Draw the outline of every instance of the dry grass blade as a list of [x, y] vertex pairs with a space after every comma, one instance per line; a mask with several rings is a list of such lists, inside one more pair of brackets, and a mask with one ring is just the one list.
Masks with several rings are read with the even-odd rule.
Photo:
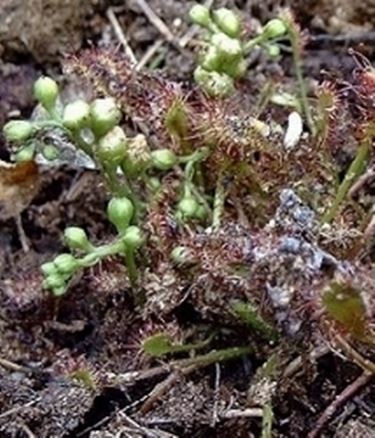
[[106, 13], [107, 17], [111, 24], [113, 28], [117, 38], [124, 48], [126, 54], [129, 58], [133, 64], [137, 64], [137, 60], [132, 49], [129, 44], [124, 33], [112, 8], [110, 8], [112, 7], [108, 8]]

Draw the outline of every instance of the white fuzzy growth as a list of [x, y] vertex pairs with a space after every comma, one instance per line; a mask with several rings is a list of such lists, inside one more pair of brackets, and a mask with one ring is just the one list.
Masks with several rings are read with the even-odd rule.
[[298, 143], [301, 137], [303, 130], [303, 124], [301, 116], [295, 111], [289, 115], [288, 120], [288, 126], [285, 134], [284, 141], [284, 146], [286, 150], [290, 150], [294, 148]]

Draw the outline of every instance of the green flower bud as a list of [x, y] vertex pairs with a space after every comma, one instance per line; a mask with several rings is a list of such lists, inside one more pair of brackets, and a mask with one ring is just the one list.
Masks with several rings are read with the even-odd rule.
[[67, 274], [71, 275], [79, 268], [79, 264], [75, 257], [72, 255], [68, 253], [64, 253], [59, 255], [55, 258], [53, 262], [55, 265], [57, 269], [60, 274]]
[[241, 26], [240, 21], [236, 14], [229, 9], [225, 8], [221, 8], [213, 11], [213, 19], [216, 24], [220, 29], [222, 31], [229, 36], [234, 38], [238, 37], [241, 31]]
[[41, 77], [35, 82], [34, 87], [34, 95], [36, 99], [40, 102], [45, 109], [50, 110], [55, 106], [59, 91], [57, 83], [52, 79], [48, 77]]
[[188, 219], [194, 218], [199, 207], [199, 205], [195, 198], [191, 196], [186, 196], [178, 203], [177, 207], [177, 211], [183, 220]]
[[196, 219], [203, 221], [207, 218], [207, 212], [206, 208], [202, 205], [199, 205], [196, 211], [195, 216]]
[[155, 177], [149, 177], [147, 181], [147, 186], [148, 184], [149, 189], [155, 192], [161, 187], [161, 183], [159, 179]]
[[194, 259], [193, 257], [190, 249], [186, 247], [182, 246], [176, 246], [172, 251], [170, 255], [172, 261], [177, 265], [181, 266], [188, 265], [194, 263]]
[[121, 167], [124, 173], [129, 176], [135, 176], [140, 174], [146, 170], [149, 166], [151, 162], [151, 156], [150, 149], [146, 138], [143, 134], [139, 134], [132, 138], [129, 142], [127, 150], [127, 154], [125, 158], [121, 164]]
[[232, 78], [228, 75], [224, 73], [210, 72], [206, 71], [200, 67], [197, 67], [194, 73], [194, 78], [197, 83], [201, 86], [204, 91], [213, 97], [226, 97], [234, 92], [234, 83]]
[[266, 49], [269, 57], [274, 59], [275, 58], [279, 57], [281, 50], [280, 52], [280, 47], [276, 44], [269, 44], [271, 45], [267, 45]]
[[34, 129], [32, 123], [28, 121], [22, 120], [14, 120], [7, 123], [3, 128], [5, 138], [9, 141], [21, 142], [27, 140], [32, 134]]
[[203, 27], [208, 27], [211, 21], [210, 14], [210, 12], [208, 8], [202, 5], [196, 4], [191, 8], [189, 12], [189, 16], [192, 22]]
[[41, 152], [44, 158], [50, 161], [52, 161], [60, 157], [60, 153], [59, 149], [52, 145], [45, 145], [42, 150]]
[[211, 41], [212, 45], [216, 48], [221, 59], [227, 63], [233, 62], [242, 58], [243, 52], [241, 44], [239, 40], [230, 37], [224, 33], [220, 32], [221, 33], [216, 33], [211, 37]]
[[29, 161], [33, 160], [33, 159], [35, 155], [35, 146], [34, 144], [30, 144], [30, 145], [20, 148], [16, 153], [14, 157], [15, 161], [20, 162]]
[[81, 100], [77, 100], [71, 103], [70, 103], [64, 108], [63, 119], [63, 123], [68, 129], [75, 130], [82, 128], [88, 124], [90, 112], [90, 107], [85, 101]]
[[177, 163], [177, 157], [174, 152], [168, 149], [162, 149], [160, 150], [156, 150], [151, 153], [151, 158], [153, 166], [157, 168], [159, 170], [163, 170], [165, 171], [170, 169], [174, 167]]
[[282, 36], [287, 32], [287, 28], [283, 21], [280, 19], [275, 18], [277, 19], [272, 19], [266, 23], [266, 24], [263, 28], [262, 32], [262, 36], [266, 39], [273, 39]]
[[66, 285], [62, 285], [64, 286], [53, 288], [52, 288], [51, 292], [55, 297], [59, 297], [65, 294], [67, 290]]
[[116, 228], [119, 234], [123, 235], [128, 227], [134, 213], [134, 208], [132, 203], [126, 196], [121, 198], [115, 198], [111, 199], [108, 205], [107, 210], [107, 215], [109, 220]]
[[61, 275], [57, 274], [51, 274], [53, 275], [48, 275], [43, 282], [43, 286], [46, 288], [51, 289], [60, 288], [64, 286], [65, 286], [65, 281], [63, 277]]
[[201, 86], [207, 81], [209, 80], [210, 76], [210, 72], [209, 72], [200, 66], [198, 66], [194, 71], [194, 79], [197, 84]]
[[86, 232], [82, 228], [76, 227], [67, 227], [64, 232], [64, 240], [68, 247], [72, 250], [79, 249], [77, 250], [82, 250], [86, 252], [90, 252], [93, 248], [88, 238]]
[[115, 126], [112, 130], [108, 132], [105, 136], [100, 139], [96, 152], [97, 156], [104, 165], [118, 166], [125, 157], [127, 152], [128, 141], [126, 135], [124, 131], [121, 127]]
[[129, 226], [126, 230], [124, 235], [122, 238], [122, 240], [127, 248], [128, 249], [132, 251], [139, 248], [144, 242], [145, 239], [143, 234], [140, 228], [136, 226]]
[[94, 132], [96, 136], [101, 137], [106, 134], [120, 122], [122, 116], [121, 112], [116, 104], [115, 100], [112, 98], [103, 98], [99, 99], [95, 99], [90, 105], [91, 127], [92, 131]]
[[246, 74], [247, 68], [247, 64], [245, 59], [241, 59], [237, 62], [225, 65], [224, 72], [228, 75], [234, 79], [237, 79], [242, 77]]
[[41, 265], [41, 270], [43, 274], [45, 277], [50, 276], [57, 274], [58, 274], [57, 269], [54, 263], [52, 262], [48, 262]]
[[200, 64], [205, 70], [210, 71], [219, 71], [221, 66], [221, 61], [219, 53], [216, 47], [212, 45], [211, 44], [208, 48], [207, 52], [203, 55], [201, 59]]

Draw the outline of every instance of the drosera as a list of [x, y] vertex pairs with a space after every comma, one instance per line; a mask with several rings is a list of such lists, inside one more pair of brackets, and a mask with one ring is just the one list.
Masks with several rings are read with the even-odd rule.
[[[44, 277], [43, 285], [60, 303], [80, 273], [114, 256], [123, 263], [119, 275], [126, 277], [126, 288], [131, 289], [133, 300], [131, 311], [147, 322], [162, 321], [154, 333], [142, 339], [138, 346], [153, 359], [175, 354], [191, 354], [189, 358], [168, 362], [186, 374], [203, 367], [257, 352], [248, 341], [260, 341], [260, 350], [267, 353], [277, 345], [301, 344], [304, 349], [316, 344], [336, 342], [367, 371], [374, 368], [365, 347], [373, 347], [373, 294], [371, 269], [361, 260], [348, 260], [332, 251], [330, 245], [322, 246], [323, 223], [346, 221], [340, 208], [353, 182], [351, 166], [336, 194], [336, 202], [322, 214], [312, 201], [314, 195], [325, 208], [336, 187], [326, 175], [325, 161], [334, 162], [335, 154], [321, 153], [327, 145], [328, 130], [321, 125], [316, 145], [314, 135], [302, 136], [303, 116], [313, 134], [314, 126], [301, 69], [302, 35], [290, 16], [282, 15], [266, 23], [252, 39], [245, 40], [240, 19], [227, 8], [211, 10], [197, 5], [190, 13], [192, 20], [204, 29], [206, 37], [194, 76], [200, 87], [174, 82], [154, 72], [136, 71], [120, 53], [101, 49], [91, 49], [67, 59], [68, 68], [94, 84], [95, 100], [76, 99], [64, 105], [58, 104], [58, 86], [52, 79], [44, 78], [36, 83], [35, 96], [44, 109], [43, 118], [10, 122], [5, 128], [5, 136], [18, 147], [17, 159], [32, 159], [41, 154], [50, 160], [57, 160], [60, 154], [58, 142], [53, 150], [39, 141], [46, 130], [70, 141], [76, 149], [90, 157], [106, 183], [108, 191], [107, 217], [112, 226], [112, 236], [98, 242], [81, 227], [68, 227], [64, 233], [65, 250], [41, 267]], [[267, 114], [266, 122], [261, 122], [230, 97], [247, 68], [246, 59], [251, 50], [262, 47], [272, 57], [279, 57], [282, 38], [290, 40], [299, 84], [299, 98], [285, 94], [276, 96], [281, 104], [294, 109], [286, 135], [274, 134], [271, 129], [272, 113]], [[220, 328], [231, 346], [194, 356], [194, 351], [209, 346], [207, 335], [192, 341], [188, 338], [174, 339], [162, 324], [168, 320], [179, 326], [179, 311], [194, 327], [196, 319]], [[373, 115], [369, 111], [361, 125], [354, 178], [360, 173], [372, 151]], [[271, 397], [263, 406], [263, 434], [271, 436], [273, 409]], [[247, 336], [243, 347], [235, 347], [227, 333]], [[328, 123], [327, 104], [318, 102], [324, 113], [319, 122]], [[187, 307], [194, 315], [191, 319], [183, 312]], [[260, 110], [265, 115], [270, 97]], [[268, 381], [271, 396], [274, 387], [272, 378]], [[359, 355], [358, 342], [365, 353]], [[111, 283], [105, 275], [103, 282]]]

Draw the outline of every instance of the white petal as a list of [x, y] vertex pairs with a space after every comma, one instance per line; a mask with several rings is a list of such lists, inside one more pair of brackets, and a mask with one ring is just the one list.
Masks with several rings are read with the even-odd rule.
[[284, 146], [286, 150], [293, 149], [298, 143], [301, 137], [303, 130], [303, 124], [301, 116], [295, 111], [289, 115], [288, 120], [288, 125], [284, 139]]

